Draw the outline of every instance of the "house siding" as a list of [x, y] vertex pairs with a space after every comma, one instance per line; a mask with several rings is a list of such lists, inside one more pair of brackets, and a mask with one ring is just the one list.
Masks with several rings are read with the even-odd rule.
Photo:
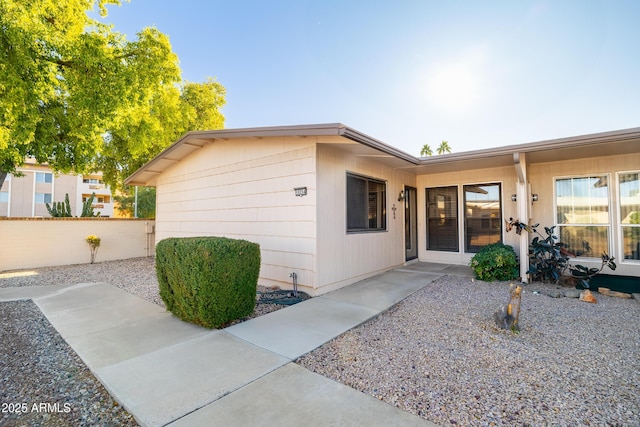
[[[609, 176], [609, 212], [611, 220], [610, 242], [610, 255], [616, 258], [617, 269], [613, 271], [606, 269], [603, 273], [610, 274], [640, 276], [640, 261], [623, 259], [619, 213], [619, 203], [616, 174], [620, 172], [640, 171], [640, 153], [622, 156], [608, 156], [592, 158], [587, 161], [583, 159], [570, 161], [541, 163], [529, 165], [529, 179], [531, 183], [531, 193], [538, 194], [539, 200], [532, 205], [532, 221], [543, 226], [551, 226], [556, 225], [555, 210], [555, 194], [554, 183], [556, 178], [585, 176], [590, 174], [605, 175]], [[591, 267], [599, 267], [601, 262], [597, 259], [581, 258], [579, 264]]]
[[[259, 283], [266, 286], [291, 287], [290, 273], [296, 272], [300, 286], [315, 288], [316, 220], [316, 183], [315, 138], [282, 138], [276, 140], [250, 139], [216, 140], [165, 171], [157, 180], [157, 241], [170, 237], [221, 236], [257, 242], [261, 248], [261, 267]], [[307, 196], [295, 197], [294, 187], [307, 187]]]
[[[477, 248], [495, 239], [496, 221], [490, 221], [488, 234], [484, 219], [495, 219], [495, 204], [488, 209], [480, 204], [464, 206], [464, 185], [500, 184], [501, 241], [514, 247], [522, 261], [527, 258], [529, 234], [506, 233], [504, 221], [510, 218], [554, 226], [554, 178], [598, 173], [610, 176], [611, 253], [620, 264], [614, 274], [640, 276], [640, 260], [621, 260], [621, 237], [616, 174], [620, 172], [637, 172], [640, 164], [639, 128], [443, 156], [420, 160], [340, 124], [327, 124], [194, 132], [187, 134], [129, 178], [128, 183], [157, 186], [157, 238], [205, 235], [217, 235], [250, 240], [260, 244], [262, 251], [260, 283], [291, 288], [291, 273], [297, 273], [299, 285], [314, 295], [325, 293], [405, 263], [404, 201], [398, 201], [398, 195], [407, 185], [417, 189], [417, 227], [418, 261], [467, 265], [474, 254], [465, 252], [465, 241]], [[347, 232], [347, 174], [385, 182], [386, 198], [386, 227], [383, 231]], [[458, 198], [457, 219], [459, 251], [427, 250], [427, 232], [425, 188], [456, 186]], [[474, 240], [465, 240], [465, 209], [472, 210], [471, 216], [482, 221], [470, 235]], [[357, 225], [366, 227], [366, 208], [363, 199], [355, 203]], [[307, 196], [297, 198], [293, 192], [296, 187], [307, 187]], [[629, 239], [627, 253], [631, 259], [636, 242]], [[527, 263], [522, 262], [521, 273], [526, 280]], [[627, 213], [635, 203], [627, 201]], [[531, 194], [537, 194], [538, 200], [532, 203]]]
[[[418, 194], [418, 220], [419, 259], [422, 261], [441, 262], [459, 264], [468, 264], [475, 253], [464, 253], [464, 209], [463, 186], [475, 184], [501, 183], [501, 204], [503, 220], [517, 216], [517, 204], [511, 201], [511, 194], [516, 193], [517, 175], [514, 167], [497, 167], [489, 169], [463, 170], [456, 172], [422, 175], [417, 176]], [[455, 252], [427, 250], [426, 211], [426, 201], [425, 190], [428, 188], [456, 186], [458, 190], [458, 219], [459, 251]], [[520, 245], [515, 233], [507, 233], [503, 224], [502, 229], [502, 242], [510, 245], [517, 249]]]
[[[406, 186], [415, 186], [415, 175], [393, 169], [366, 157], [353, 156], [338, 148], [330, 145], [318, 144], [318, 205], [321, 213], [318, 217], [318, 284], [322, 293], [338, 288], [394, 267], [401, 265], [405, 262], [404, 235], [404, 203], [396, 201], [398, 194]], [[358, 174], [386, 182], [386, 207], [387, 227], [386, 231], [374, 232], [346, 233], [346, 178], [347, 172]], [[394, 219], [394, 205], [396, 208]]]

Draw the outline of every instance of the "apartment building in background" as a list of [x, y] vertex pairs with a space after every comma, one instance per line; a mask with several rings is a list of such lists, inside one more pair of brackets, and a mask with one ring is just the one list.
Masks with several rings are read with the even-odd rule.
[[7, 175], [5, 181], [0, 189], [0, 217], [50, 217], [45, 203], [64, 202], [66, 193], [68, 193], [72, 215], [80, 217], [82, 211], [83, 203], [95, 192], [95, 197], [93, 202], [94, 212], [98, 213], [103, 217], [114, 217], [114, 211], [113, 199], [110, 188], [102, 182], [102, 173], [95, 173], [82, 175], [66, 174], [56, 174], [49, 166], [37, 164], [34, 158], [27, 158], [24, 165], [17, 170], [24, 176]]

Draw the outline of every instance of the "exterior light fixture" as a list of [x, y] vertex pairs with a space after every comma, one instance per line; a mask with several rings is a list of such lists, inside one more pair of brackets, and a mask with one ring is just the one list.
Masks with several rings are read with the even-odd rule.
[[534, 202], [538, 201], [538, 194], [532, 194], [532, 202]]
[[511, 197], [512, 202], [516, 202], [517, 200], [517, 194], [512, 194]]
[[399, 202], [404, 200], [405, 198], [405, 191], [404, 190], [400, 191], [400, 192], [398, 196], [398, 200]]

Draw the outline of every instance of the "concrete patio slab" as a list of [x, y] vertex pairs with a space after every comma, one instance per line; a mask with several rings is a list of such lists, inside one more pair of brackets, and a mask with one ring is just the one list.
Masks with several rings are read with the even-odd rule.
[[95, 370], [114, 364], [188, 340], [211, 334], [211, 330], [179, 320], [169, 313], [161, 313], [148, 316], [144, 319], [125, 323], [114, 327], [88, 334], [84, 334], [65, 337], [67, 341], [90, 369]]
[[403, 272], [394, 270], [372, 278], [367, 279], [349, 286], [343, 288], [323, 295], [319, 298], [326, 298], [350, 303], [383, 311], [394, 305], [403, 299], [426, 286], [433, 281], [442, 276], [441, 275], [416, 271]]
[[164, 308], [141, 299], [123, 290], [111, 285], [103, 283], [98, 283], [83, 286], [75, 285], [62, 292], [39, 298], [33, 300], [63, 338], [94, 333], [129, 323], [142, 320], [167, 312]]
[[49, 285], [45, 286], [29, 286], [5, 288], [0, 288], [0, 302], [5, 302], [25, 300], [39, 298], [62, 291], [74, 285]]
[[416, 262], [395, 269], [392, 271], [409, 271], [429, 273], [429, 272], [441, 275], [447, 274], [452, 275], [474, 277], [473, 271], [469, 266], [463, 265], [457, 265], [441, 263], [427, 262]]
[[406, 426], [436, 427], [435, 425], [414, 415], [384, 403], [373, 397], [309, 371], [293, 363], [289, 363], [235, 392], [209, 405], [170, 424], [171, 427], [202, 427], [216, 425], [230, 427], [261, 426], [297, 427], [303, 425], [307, 427], [318, 426]]
[[135, 417], [138, 422], [145, 426], [161, 426], [192, 412], [228, 394], [287, 363], [287, 359], [247, 343], [223, 331], [211, 331], [208, 335], [196, 338], [113, 365], [96, 370], [95, 374], [108, 390], [118, 401], [126, 403], [126, 407]]
[[226, 328], [225, 331], [258, 346], [293, 360], [316, 348], [346, 331], [360, 324], [379, 313], [379, 310], [321, 297], [317, 297], [290, 307]]
[[[128, 296], [136, 298], [135, 296], [119, 288], [108, 283], [102, 283], [93, 282], [89, 283], [80, 283], [63, 288], [38, 298], [42, 307], [46, 308], [50, 306], [57, 311], [61, 311], [67, 309], [74, 309], [80, 307], [104, 306], [114, 302], [118, 302], [124, 297]], [[96, 292], [99, 292], [99, 298], [96, 298]]]
[[475, 277], [475, 275], [473, 271], [470, 267], [466, 266], [456, 265], [449, 265], [447, 268], [442, 271], [443, 274], [461, 276]]

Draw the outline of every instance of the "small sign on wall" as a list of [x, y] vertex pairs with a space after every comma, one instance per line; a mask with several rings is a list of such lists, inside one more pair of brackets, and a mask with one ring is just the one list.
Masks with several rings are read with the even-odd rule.
[[307, 195], [307, 187], [296, 187], [298, 188], [294, 188], [295, 194], [295, 196], [299, 196], [301, 197]]

